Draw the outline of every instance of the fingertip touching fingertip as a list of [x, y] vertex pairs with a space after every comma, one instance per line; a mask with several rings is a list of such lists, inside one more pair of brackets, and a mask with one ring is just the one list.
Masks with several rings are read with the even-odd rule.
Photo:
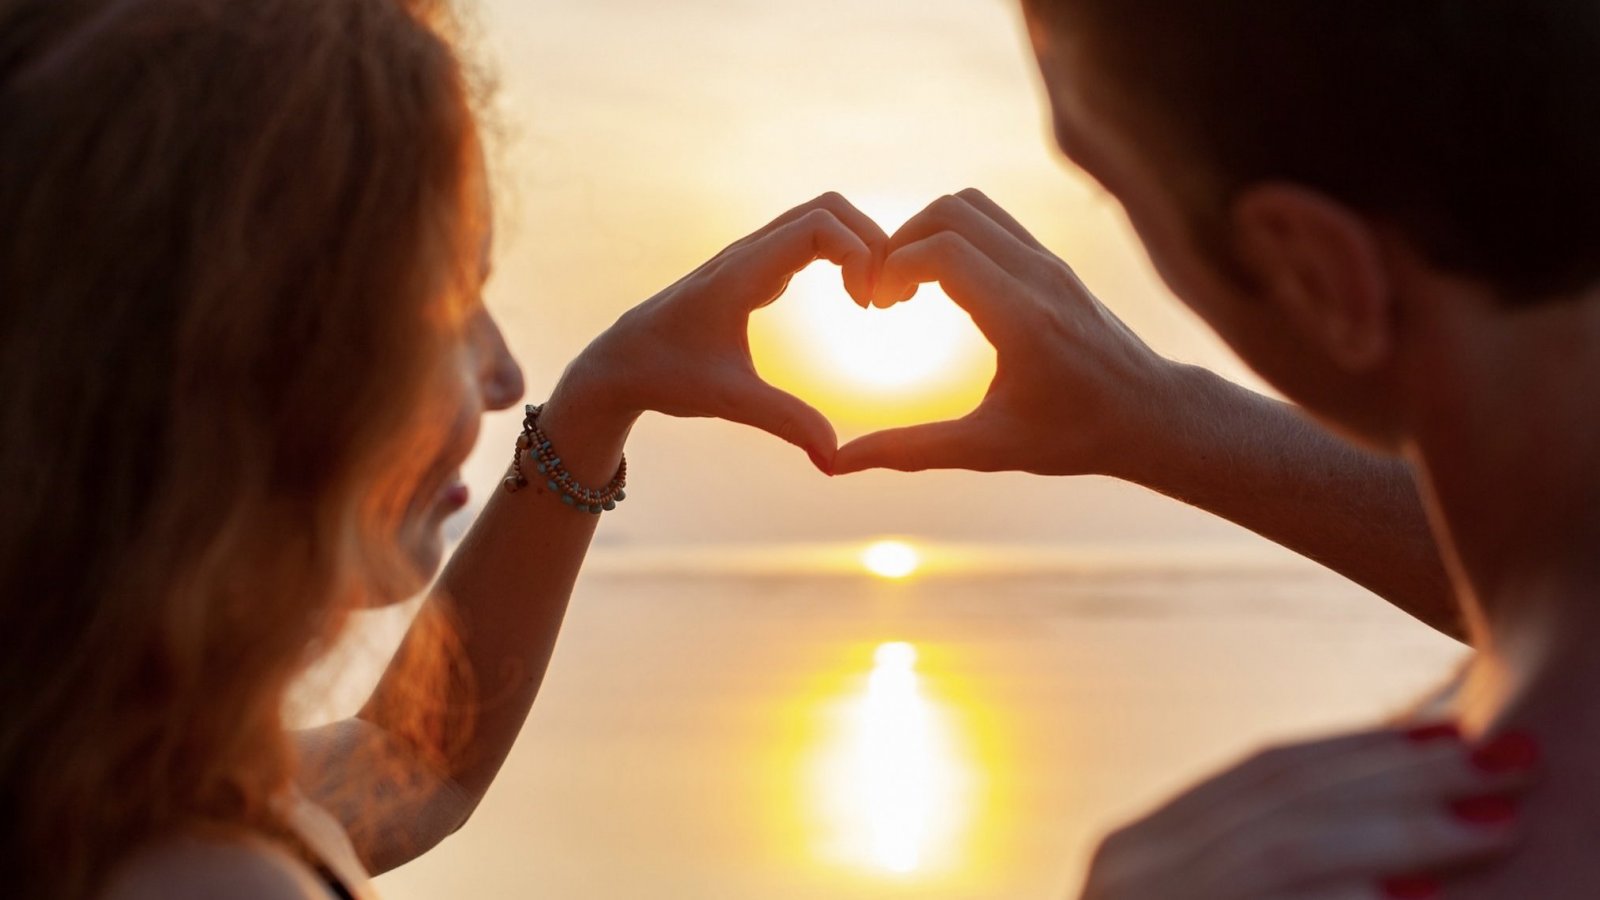
[[836, 476], [853, 474], [869, 467], [861, 462], [854, 453], [848, 452], [842, 447], [829, 462], [829, 476]]
[[[889, 308], [908, 298], [907, 289], [903, 284], [880, 276], [874, 281], [873, 288], [870, 293], [870, 305], [879, 308]], [[914, 287], [909, 290], [914, 291]]]
[[813, 465], [823, 474], [831, 478], [835, 475], [833, 458], [829, 455], [823, 454], [813, 449], [809, 454]]

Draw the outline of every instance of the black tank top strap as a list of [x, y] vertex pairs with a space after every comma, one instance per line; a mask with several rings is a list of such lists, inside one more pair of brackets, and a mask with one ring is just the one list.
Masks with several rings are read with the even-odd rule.
[[323, 864], [319, 864], [316, 869], [317, 874], [337, 900], [356, 900], [355, 896], [339, 877], [328, 867]]

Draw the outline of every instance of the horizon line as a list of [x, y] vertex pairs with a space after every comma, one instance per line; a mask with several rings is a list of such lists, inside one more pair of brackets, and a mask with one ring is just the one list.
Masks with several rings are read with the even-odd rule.
[[866, 548], [880, 541], [903, 541], [919, 553], [918, 577], [1063, 574], [1160, 574], [1164, 572], [1281, 572], [1308, 565], [1320, 568], [1315, 562], [1267, 541], [1060, 542], [957, 542], [924, 540], [908, 535], [889, 534], [850, 541], [670, 543], [633, 544], [597, 542], [590, 550], [583, 571], [611, 575], [631, 575], [870, 576], [861, 558]]

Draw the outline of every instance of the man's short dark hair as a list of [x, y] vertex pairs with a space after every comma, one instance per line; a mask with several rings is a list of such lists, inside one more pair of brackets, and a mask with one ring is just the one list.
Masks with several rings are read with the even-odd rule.
[[1173, 142], [1163, 160], [1176, 161], [1181, 181], [1204, 188], [1179, 192], [1204, 240], [1216, 241], [1231, 196], [1247, 184], [1275, 178], [1305, 184], [1401, 229], [1435, 265], [1487, 281], [1512, 297], [1529, 300], [1572, 293], [1600, 281], [1600, 3], [1595, 0], [1026, 0], [1056, 34], [1081, 43], [1098, 71], [1113, 80], [1109, 88], [1159, 127], [1161, 139]]

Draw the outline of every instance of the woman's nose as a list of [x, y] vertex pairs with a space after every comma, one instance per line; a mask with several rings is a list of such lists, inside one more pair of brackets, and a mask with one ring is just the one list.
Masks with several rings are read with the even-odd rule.
[[511, 353], [497, 324], [491, 319], [486, 318], [481, 349], [483, 356], [482, 367], [479, 374], [480, 388], [484, 405], [487, 409], [494, 410], [509, 408], [520, 400], [525, 392], [525, 382], [522, 370]]

